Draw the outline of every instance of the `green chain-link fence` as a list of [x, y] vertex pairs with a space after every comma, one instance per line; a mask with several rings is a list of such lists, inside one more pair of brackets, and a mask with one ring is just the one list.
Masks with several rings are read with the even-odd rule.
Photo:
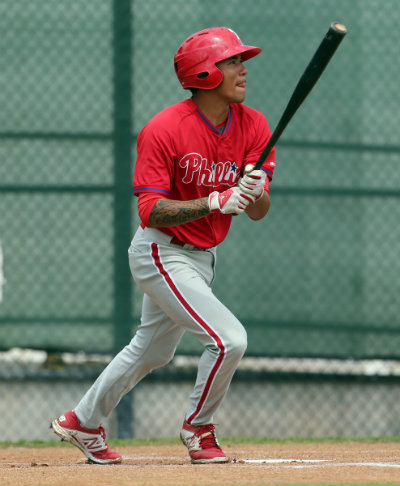
[[[299, 77], [332, 21], [345, 23], [349, 32], [318, 84], [291, 123], [277, 147], [278, 165], [271, 188], [272, 207], [267, 219], [256, 224], [243, 217], [235, 219], [229, 237], [219, 248], [215, 293], [245, 324], [249, 337], [247, 356], [269, 358], [238, 375], [230, 397], [239, 417], [254, 412], [238, 390], [247, 384], [254, 402], [261, 401], [256, 420], [264, 413], [265, 431], [255, 426], [254, 435], [400, 435], [395, 403], [399, 401], [400, 319], [399, 305], [400, 175], [399, 111], [397, 106], [400, 3], [396, 0], [170, 0], [100, 0], [84, 1], [0, 0], [0, 333], [1, 415], [7, 425], [2, 438], [47, 437], [41, 425], [66, 407], [72, 407], [110, 356], [130, 340], [140, 316], [141, 294], [133, 284], [127, 261], [127, 247], [139, 222], [131, 187], [137, 133], [154, 113], [186, 97], [174, 75], [172, 61], [175, 50], [188, 35], [207, 26], [225, 25], [236, 30], [244, 42], [263, 47], [263, 54], [248, 62], [248, 104], [265, 113], [274, 129]], [[152, 407], [164, 403], [161, 416], [164, 424], [171, 412], [164, 405], [180, 393], [170, 384], [163, 390], [164, 373], [182, 382], [179, 390], [192, 386], [193, 368], [175, 367], [153, 374], [119, 409], [136, 402], [133, 413], [120, 413], [135, 424], [125, 429], [117, 415], [113, 434], [163, 435], [159, 427], [142, 421], [139, 403]], [[320, 425], [305, 427], [304, 403], [331, 403], [334, 413]], [[37, 419], [34, 430], [21, 432], [13, 427], [16, 391], [21, 412], [30, 406]], [[278, 401], [280, 396], [292, 416], [286, 428], [272, 427], [270, 411]], [[185, 335], [177, 354], [198, 356], [201, 347]], [[340, 404], [355, 403], [354, 396], [362, 397], [346, 417], [359, 427], [344, 426]], [[26, 364], [21, 354], [6, 351], [17, 348], [35, 349], [39, 353]], [[315, 368], [315, 360], [304, 370], [300, 364], [307, 358], [324, 359], [324, 367]], [[275, 360], [283, 358], [294, 366], [270, 369]], [[92, 364], [91, 352], [105, 357]], [[227, 400], [227, 416], [237, 423]], [[342, 364], [351, 362], [355, 366], [342, 371]], [[18, 394], [20, 379], [26, 394]], [[74, 353], [69, 366], [66, 353]]]

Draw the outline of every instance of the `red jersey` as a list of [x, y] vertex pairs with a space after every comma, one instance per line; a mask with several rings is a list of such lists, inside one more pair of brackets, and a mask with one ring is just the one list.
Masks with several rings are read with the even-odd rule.
[[[210, 122], [190, 98], [165, 109], [150, 120], [141, 131], [138, 137], [137, 148], [138, 153], [134, 174], [134, 194], [152, 193], [174, 200], [190, 200], [206, 197], [213, 191], [222, 192], [238, 184], [242, 168], [249, 163], [255, 164], [265, 147], [270, 136], [269, 124], [263, 114], [242, 104], [234, 103], [230, 107], [223, 134]], [[217, 245], [225, 239], [233, 216], [215, 212], [202, 218], [181, 225], [158, 229], [187, 243], [202, 248], [209, 248]], [[275, 166], [275, 150], [274, 147], [262, 167], [267, 173], [266, 191], [269, 191], [269, 180], [272, 178]]]

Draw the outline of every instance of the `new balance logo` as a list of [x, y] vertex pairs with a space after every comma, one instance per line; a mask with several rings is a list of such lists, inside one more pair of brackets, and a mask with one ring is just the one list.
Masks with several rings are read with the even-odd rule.
[[100, 437], [95, 437], [91, 439], [87, 438], [82, 438], [80, 439], [83, 444], [88, 450], [93, 451], [100, 451], [107, 448], [106, 447], [104, 440]]

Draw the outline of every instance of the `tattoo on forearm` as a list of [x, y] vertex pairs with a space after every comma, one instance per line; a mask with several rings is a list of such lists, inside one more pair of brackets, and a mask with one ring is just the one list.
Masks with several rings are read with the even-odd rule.
[[200, 199], [189, 201], [179, 201], [163, 199], [158, 200], [151, 211], [149, 222], [152, 227], [166, 227], [173, 226], [189, 222], [200, 218], [210, 214], [207, 198]]

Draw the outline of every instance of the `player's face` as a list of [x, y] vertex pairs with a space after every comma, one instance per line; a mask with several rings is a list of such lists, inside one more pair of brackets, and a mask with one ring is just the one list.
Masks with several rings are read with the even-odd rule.
[[245, 76], [249, 73], [242, 62], [241, 56], [239, 54], [238, 56], [234, 56], [221, 62], [217, 63], [217, 67], [221, 70], [224, 76], [223, 82], [216, 88], [216, 92], [228, 102], [231, 103], [239, 103], [244, 101], [246, 93], [246, 81]]

